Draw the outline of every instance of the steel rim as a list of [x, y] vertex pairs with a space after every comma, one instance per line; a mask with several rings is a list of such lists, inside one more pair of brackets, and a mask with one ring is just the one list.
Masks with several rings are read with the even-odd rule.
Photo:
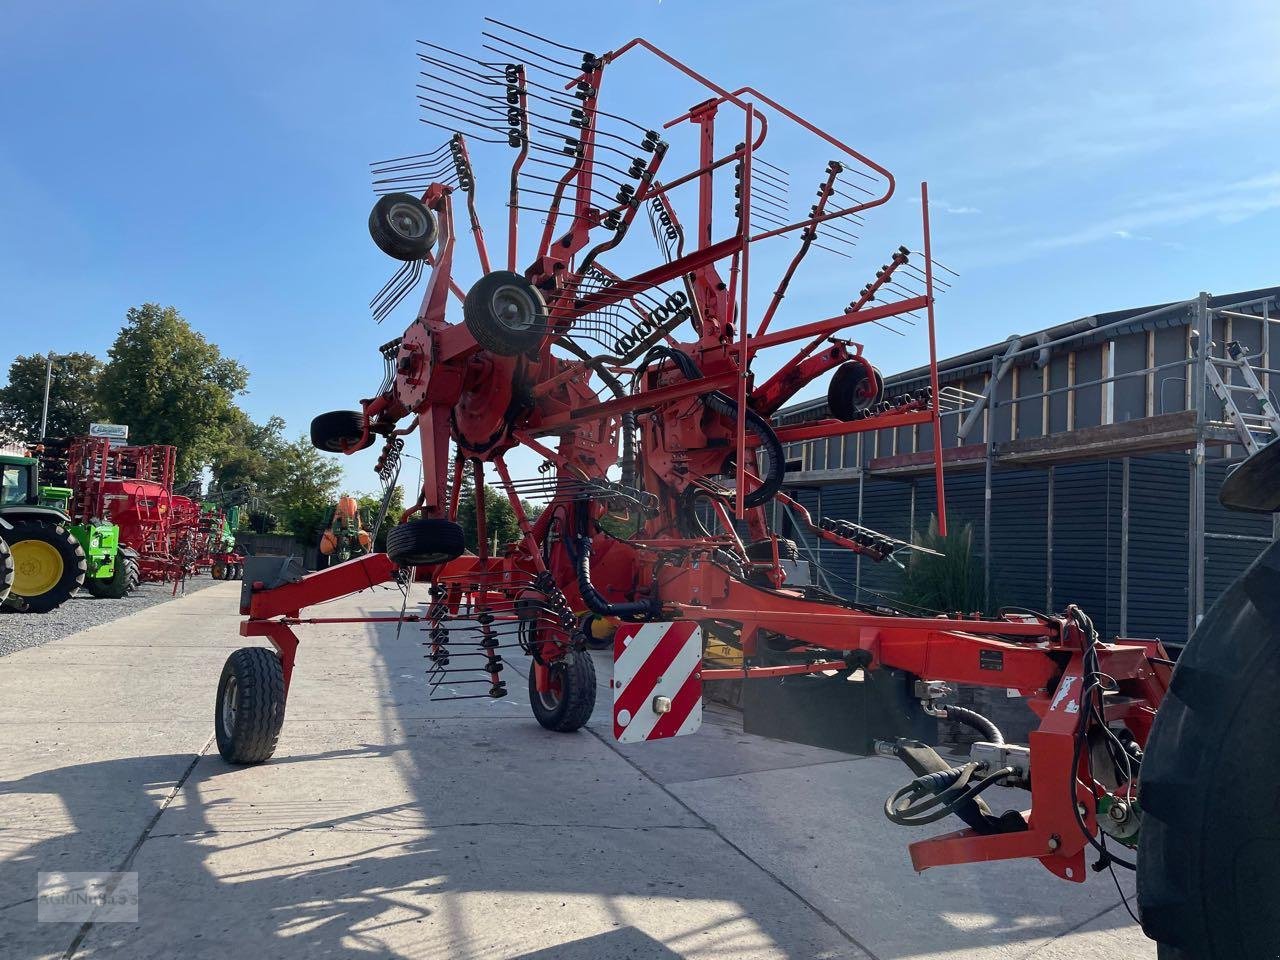
[[221, 708], [223, 730], [229, 735], [233, 732], [238, 709], [238, 682], [233, 674], [228, 679], [224, 692]]
[[563, 695], [563, 669], [548, 668], [549, 672], [549, 688], [546, 692], [538, 691], [537, 696], [543, 708], [549, 711], [553, 711], [557, 709], [562, 701]]
[[36, 540], [26, 540], [10, 545], [14, 568], [14, 577], [11, 589], [13, 593], [26, 597], [37, 597], [55, 588], [63, 577], [65, 566], [62, 556], [54, 545]]
[[402, 201], [392, 205], [387, 216], [388, 224], [397, 235], [409, 240], [420, 240], [426, 237], [430, 231], [430, 225], [425, 211], [419, 206]]
[[541, 320], [541, 313], [536, 302], [530, 292], [516, 285], [506, 284], [497, 288], [491, 297], [490, 306], [493, 315], [499, 324], [511, 331], [524, 331], [535, 327]]

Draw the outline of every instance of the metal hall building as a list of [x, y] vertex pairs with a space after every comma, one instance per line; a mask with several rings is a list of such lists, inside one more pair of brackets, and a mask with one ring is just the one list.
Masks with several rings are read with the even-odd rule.
[[[1217, 490], [1230, 467], [1280, 431], [1270, 394], [1280, 288], [1268, 288], [1089, 316], [938, 361], [948, 525], [970, 524], [990, 605], [1019, 605], [1051, 611], [1076, 602], [1091, 615], [1103, 636], [1155, 637], [1179, 645], [1216, 597], [1276, 533], [1272, 517], [1228, 512], [1217, 504]], [[931, 429], [927, 425], [867, 432], [788, 445], [787, 492], [815, 516], [850, 520], [903, 540], [926, 527], [935, 504]], [[900, 569], [827, 547], [790, 524], [790, 532], [824, 568], [829, 590], [865, 600], [894, 595], [903, 583]], [[886, 377], [887, 399], [928, 386], [927, 366]], [[791, 407], [778, 420], [791, 425], [828, 417], [825, 399]]]

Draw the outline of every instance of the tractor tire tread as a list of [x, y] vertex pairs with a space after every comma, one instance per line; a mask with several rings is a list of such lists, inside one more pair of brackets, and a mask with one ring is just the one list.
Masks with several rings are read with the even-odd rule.
[[1143, 816], [1138, 855], [1138, 904], [1144, 932], [1159, 944], [1162, 959], [1222, 960], [1280, 955], [1280, 931], [1267, 915], [1280, 899], [1280, 835], [1274, 816], [1274, 798], [1280, 795], [1280, 768], [1269, 759], [1267, 746], [1273, 733], [1271, 694], [1280, 681], [1280, 621], [1258, 606], [1259, 584], [1269, 582], [1272, 596], [1280, 592], [1280, 544], [1273, 544], [1213, 605], [1182, 652], [1146, 745], [1139, 796]]

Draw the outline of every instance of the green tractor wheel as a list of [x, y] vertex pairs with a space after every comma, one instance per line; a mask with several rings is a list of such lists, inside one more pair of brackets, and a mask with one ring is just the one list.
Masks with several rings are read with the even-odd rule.
[[6, 542], [0, 538], [0, 604], [2, 604], [9, 594], [14, 577], [14, 566], [11, 552]]
[[87, 564], [83, 547], [71, 532], [60, 522], [31, 517], [16, 520], [5, 534], [12, 556], [14, 572], [11, 594], [23, 601], [28, 612], [42, 613], [51, 611], [69, 599], [84, 582]]
[[102, 599], [121, 599], [128, 596], [136, 588], [138, 580], [136, 568], [125, 554], [118, 553], [115, 560], [114, 575], [110, 578], [104, 579], [92, 578], [86, 579], [84, 585], [86, 589], [92, 596]]

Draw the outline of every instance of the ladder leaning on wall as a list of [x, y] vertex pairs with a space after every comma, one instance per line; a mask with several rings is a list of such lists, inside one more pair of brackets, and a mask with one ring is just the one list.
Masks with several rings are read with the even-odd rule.
[[[1243, 446], [1250, 455], [1280, 436], [1280, 416], [1269, 392], [1263, 386], [1248, 359], [1246, 352], [1239, 342], [1232, 340], [1226, 346], [1227, 357], [1208, 356], [1205, 371], [1209, 386], [1222, 403], [1225, 416], [1234, 426]], [[1259, 410], [1255, 413], [1242, 411], [1236, 400], [1237, 394], [1249, 394], [1256, 400]], [[1240, 382], [1236, 383], [1234, 374], [1238, 374]]]

